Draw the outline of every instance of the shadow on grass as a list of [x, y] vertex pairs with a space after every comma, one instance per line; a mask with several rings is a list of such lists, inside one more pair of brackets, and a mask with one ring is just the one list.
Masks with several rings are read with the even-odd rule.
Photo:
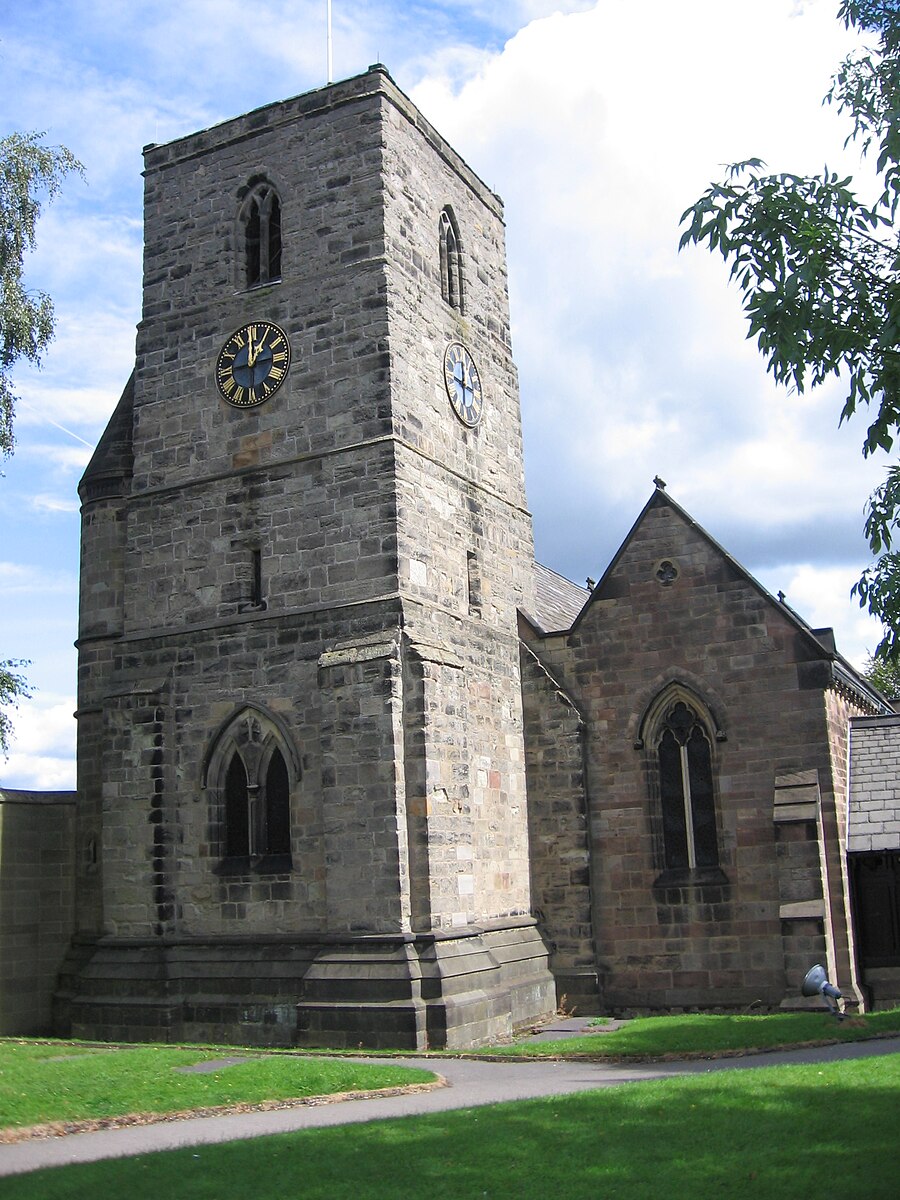
[[634, 1084], [565, 1097], [315, 1131], [44, 1172], [3, 1180], [3, 1200], [60, 1200], [116, 1190], [135, 1200], [158, 1200], [159, 1195], [187, 1200], [284, 1200], [432, 1200], [438, 1196], [456, 1200], [580, 1200], [739, 1199], [792, 1200], [814, 1188], [872, 1200], [894, 1200], [897, 1195], [896, 1109], [900, 1074], [900, 1055], [891, 1056], [805, 1067], [778, 1067]]
[[859, 1041], [900, 1032], [900, 1010], [885, 1011], [839, 1021], [823, 1010], [804, 1013], [752, 1014], [686, 1014], [637, 1018], [628, 1021], [621, 1028], [605, 1031], [600, 1027], [590, 1034], [539, 1042], [524, 1039], [511, 1045], [486, 1048], [482, 1053], [505, 1057], [554, 1057], [560, 1055], [602, 1058], [663, 1059], [687, 1055], [707, 1056], [725, 1053], [743, 1053], [795, 1046]]

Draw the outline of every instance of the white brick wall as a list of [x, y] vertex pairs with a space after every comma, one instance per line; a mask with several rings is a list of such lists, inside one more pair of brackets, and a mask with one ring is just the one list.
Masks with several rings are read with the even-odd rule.
[[851, 724], [848, 850], [852, 852], [900, 849], [900, 715], [889, 717], [870, 717], [854, 718]]

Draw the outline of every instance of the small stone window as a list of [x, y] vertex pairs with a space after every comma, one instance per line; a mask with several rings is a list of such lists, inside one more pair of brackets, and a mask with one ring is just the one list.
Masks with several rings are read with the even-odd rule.
[[679, 571], [675, 563], [668, 559], [664, 559], [658, 565], [655, 571], [655, 577], [660, 584], [665, 587], [671, 586], [679, 576]]
[[245, 578], [241, 583], [241, 588], [246, 598], [240, 601], [238, 605], [238, 612], [244, 612], [265, 611], [267, 607], [264, 591], [262, 549], [253, 546], [249, 552], [249, 557], [243, 550], [244, 560], [239, 567]]
[[442, 295], [445, 302], [461, 313], [463, 312], [463, 293], [462, 256], [458, 229], [452, 209], [448, 206], [442, 211], [439, 222], [439, 247]]
[[481, 575], [478, 557], [475, 551], [468, 551], [467, 556], [467, 580], [468, 610], [471, 615], [482, 616], [482, 586]]
[[268, 181], [262, 180], [255, 183], [243, 203], [240, 216], [240, 223], [243, 235], [244, 259], [244, 287], [251, 288], [280, 281], [282, 274], [282, 239], [280, 199], [276, 190]]

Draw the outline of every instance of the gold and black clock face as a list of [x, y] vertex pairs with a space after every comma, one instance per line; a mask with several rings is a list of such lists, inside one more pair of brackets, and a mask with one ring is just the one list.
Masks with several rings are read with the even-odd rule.
[[477, 425], [481, 418], [483, 406], [483, 393], [478, 369], [471, 355], [462, 344], [453, 342], [447, 347], [444, 357], [444, 374], [446, 390], [453, 410], [462, 422], [469, 427]]
[[243, 408], [257, 405], [270, 398], [285, 380], [291, 361], [290, 345], [286, 334], [279, 326], [266, 321], [259, 321], [243, 326], [231, 335], [219, 354], [216, 370], [216, 382], [221, 395], [229, 404]]

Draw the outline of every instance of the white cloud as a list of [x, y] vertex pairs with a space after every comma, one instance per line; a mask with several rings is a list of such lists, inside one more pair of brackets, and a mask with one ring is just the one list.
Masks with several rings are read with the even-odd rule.
[[11, 713], [14, 729], [9, 756], [5, 764], [0, 758], [0, 778], [3, 787], [30, 790], [66, 790], [75, 788], [75, 755], [76, 723], [73, 716], [76, 702], [74, 696], [48, 695], [41, 694], [21, 702], [17, 710]]
[[858, 607], [848, 608], [846, 599], [858, 573], [848, 568], [824, 568], [805, 563], [791, 567], [780, 586], [784, 592], [787, 603], [813, 628], [834, 627], [838, 650], [857, 668], [862, 669], [881, 639], [880, 626], [872, 617]]
[[28, 447], [28, 454], [38, 455], [55, 468], [67, 474], [66, 486], [69, 487], [68, 479], [74, 473], [83, 471], [93, 451], [93, 447], [77, 444], [73, 445], [43, 444], [30, 443]]
[[50, 513], [62, 512], [67, 513], [79, 512], [79, 503], [77, 499], [68, 499], [50, 494], [36, 494], [31, 499], [31, 505], [36, 511]]
[[[642, 6], [640, 45], [635, 44], [635, 7], [624, 0], [606, 0], [580, 15], [550, 17], [525, 27], [457, 93], [448, 85], [441, 63], [413, 94], [426, 113], [506, 198], [514, 331], [527, 434], [537, 445], [563, 455], [574, 474], [571, 517], [588, 496], [594, 504], [642, 503], [654, 472], [669, 473], [673, 494], [711, 505], [715, 501], [777, 525], [811, 511], [826, 519], [847, 504], [843, 486], [853, 484], [858, 512], [874, 471], [859, 461], [860, 431], [835, 432], [840, 397], [800, 399], [775, 388], [745, 331], [737, 296], [727, 285], [727, 271], [699, 249], [677, 254], [679, 215], [728, 159], [765, 154], [774, 168], [819, 169], [825, 159], [837, 166], [846, 127], [819, 101], [850, 39], [835, 20], [832, 4], [794, 5], [788, 0], [695, 0]], [[532, 451], [529, 494], [536, 513], [544, 502], [545, 477], [557, 488], [560, 464]]]
[[93, 448], [117, 402], [134, 366], [135, 328], [138, 312], [116, 313], [83, 299], [58, 303], [56, 333], [39, 370], [23, 366], [17, 368], [15, 382], [22, 402], [17, 409], [17, 437], [22, 454], [32, 443], [25, 438], [30, 431], [50, 425], [73, 434], [87, 443], [81, 456], [81, 465], [85, 465]]
[[53, 592], [71, 594], [74, 581], [69, 573], [48, 568], [41, 568], [8, 561], [0, 561], [0, 596], [10, 597], [15, 596], [21, 597], [31, 593], [43, 596]]

